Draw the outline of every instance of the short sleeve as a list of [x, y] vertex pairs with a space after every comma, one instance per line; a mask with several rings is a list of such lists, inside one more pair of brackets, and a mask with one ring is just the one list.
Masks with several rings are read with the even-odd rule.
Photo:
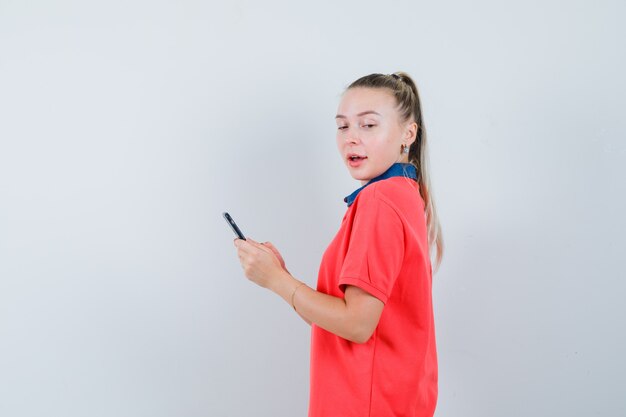
[[360, 201], [355, 214], [348, 247], [341, 271], [338, 285], [341, 291], [345, 291], [345, 285], [353, 285], [360, 288], [386, 303], [397, 278], [400, 272], [404, 256], [404, 236], [402, 220], [394, 208], [385, 201], [370, 195], [367, 199]]

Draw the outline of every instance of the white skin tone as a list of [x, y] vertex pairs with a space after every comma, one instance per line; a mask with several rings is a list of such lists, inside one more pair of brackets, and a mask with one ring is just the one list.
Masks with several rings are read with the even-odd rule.
[[[395, 162], [408, 162], [408, 155], [401, 152], [401, 144], [409, 145], [414, 142], [418, 125], [411, 120], [401, 123], [394, 96], [386, 90], [359, 87], [346, 90], [341, 98], [336, 119], [337, 125], [337, 144], [339, 152], [352, 177], [361, 181], [361, 186], [384, 172]], [[298, 289], [293, 300], [298, 313], [308, 324], [314, 323], [318, 326], [341, 337], [356, 343], [365, 343], [372, 335], [377, 325], [384, 306], [383, 302], [356, 286], [347, 285], [343, 298], [332, 296], [315, 290], [302, 284]], [[255, 283], [276, 293], [291, 305], [292, 292], [302, 283], [287, 271], [284, 260], [277, 249], [269, 242], [259, 243], [248, 237], [246, 241], [236, 238], [234, 242], [245, 276]], [[351, 167], [347, 158], [349, 152], [368, 157], [357, 167]], [[377, 114], [363, 112], [375, 111]]]
[[[360, 180], [362, 185], [386, 171], [393, 163], [398, 162], [408, 163], [408, 155], [400, 152], [402, 143], [410, 145], [414, 142], [417, 128], [417, 123], [400, 123], [399, 114], [394, 96], [388, 90], [365, 88], [352, 88], [345, 92], [340, 103], [336, 118], [337, 128], [337, 144], [338, 150], [353, 178]], [[367, 158], [357, 167], [350, 167], [347, 157], [351, 152]], [[373, 111], [380, 114], [371, 113], [362, 114], [369, 111]]]

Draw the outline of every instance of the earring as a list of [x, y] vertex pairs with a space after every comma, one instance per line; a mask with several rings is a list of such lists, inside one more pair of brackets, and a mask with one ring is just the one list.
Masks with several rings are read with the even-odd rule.
[[410, 146], [402, 144], [404, 145], [402, 145], [403, 149], [402, 151], [404, 154], [408, 154], [409, 152], [409, 147]]

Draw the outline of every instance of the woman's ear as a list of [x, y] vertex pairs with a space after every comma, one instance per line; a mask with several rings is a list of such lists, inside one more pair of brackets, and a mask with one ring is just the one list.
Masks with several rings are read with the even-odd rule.
[[416, 139], [417, 129], [417, 122], [413, 122], [405, 126], [404, 139], [410, 146]]

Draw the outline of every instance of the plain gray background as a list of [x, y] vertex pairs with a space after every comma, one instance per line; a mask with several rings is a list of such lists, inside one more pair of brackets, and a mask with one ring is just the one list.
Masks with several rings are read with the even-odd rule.
[[248, 236], [277, 245], [293, 275], [314, 287], [322, 253], [338, 229], [346, 208], [342, 198], [361, 185], [349, 175], [336, 150], [334, 117], [341, 92], [352, 80], [372, 72], [408, 71], [419, 85], [428, 136], [433, 190], [447, 244], [444, 262], [433, 283], [441, 379], [437, 417], [621, 416], [626, 413], [625, 317], [623, 260], [625, 252], [626, 111], [624, 1], [329, 2], [85, 1], [0, 1], [0, 415], [10, 417], [43, 416], [305, 416], [308, 402], [309, 328], [280, 297], [249, 282], [243, 275], [222, 211], [229, 211]]

